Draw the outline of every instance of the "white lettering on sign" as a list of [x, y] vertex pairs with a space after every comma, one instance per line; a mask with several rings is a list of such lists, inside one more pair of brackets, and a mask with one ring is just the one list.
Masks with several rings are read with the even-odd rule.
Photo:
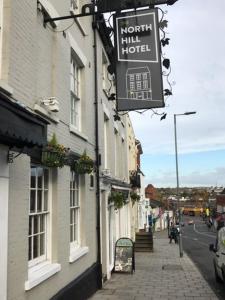
[[[121, 47], [122, 55], [125, 55], [137, 53], [151, 52], [150, 46], [145, 44], [141, 44], [142, 43], [141, 38], [141, 33], [152, 31], [152, 24], [142, 24], [144, 25], [128, 26], [130, 27], [121, 28], [121, 45], [123, 45], [122, 49]], [[134, 35], [130, 36], [129, 35], [134, 33]], [[141, 45], [133, 45], [135, 44], [139, 44]]]
[[125, 48], [120, 49], [122, 50], [122, 55], [126, 55], [130, 53], [130, 54], [137, 53], [149, 52], [152, 50], [149, 47], [149, 45], [136, 45], [138, 46], [133, 46]]
[[134, 36], [130, 37], [127, 37], [121, 38], [121, 42], [122, 44], [137, 43], [141, 42], [138, 36]]
[[121, 34], [133, 33], [136, 32], [151, 31], [152, 31], [152, 24], [145, 24], [141, 25], [131, 26], [129, 27], [121, 28]]

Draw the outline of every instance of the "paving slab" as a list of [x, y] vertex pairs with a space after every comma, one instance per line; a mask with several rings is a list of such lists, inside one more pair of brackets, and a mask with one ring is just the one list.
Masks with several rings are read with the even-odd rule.
[[145, 299], [164, 300], [176, 299], [185, 300], [199, 300], [203, 299], [214, 300], [218, 299], [213, 291], [189, 257], [185, 253], [181, 259], [179, 256], [179, 249], [178, 245], [173, 243], [171, 244], [168, 242], [167, 231], [154, 237], [154, 251], [150, 253], [142, 252], [135, 253], [135, 259], [136, 269], [133, 274], [127, 274], [113, 273], [111, 278], [103, 284], [103, 288], [95, 293], [90, 299], [93, 300], [129, 300], [147, 300]]

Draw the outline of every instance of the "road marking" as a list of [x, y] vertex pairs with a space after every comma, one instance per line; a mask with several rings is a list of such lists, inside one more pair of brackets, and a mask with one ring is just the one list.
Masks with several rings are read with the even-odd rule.
[[204, 233], [198, 231], [196, 228], [195, 223], [194, 225], [194, 231], [198, 234], [200, 234], [208, 237], [215, 238], [216, 240], [216, 236]]

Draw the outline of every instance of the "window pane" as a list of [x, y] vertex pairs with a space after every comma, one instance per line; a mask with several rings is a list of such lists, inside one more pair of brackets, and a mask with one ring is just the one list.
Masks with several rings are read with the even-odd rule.
[[36, 168], [31, 168], [31, 175], [30, 186], [31, 188], [35, 188], [35, 184], [36, 174]]
[[32, 233], [32, 217], [29, 217], [29, 233], [27, 234], [31, 235]]
[[30, 193], [30, 211], [31, 213], [35, 212], [35, 190], [31, 190]]
[[79, 206], [79, 199], [78, 196], [79, 198], [79, 193], [77, 189], [75, 192], [75, 206]]
[[28, 259], [31, 260], [32, 258], [32, 239], [30, 236], [29, 240], [29, 244], [28, 255]]
[[45, 230], [45, 215], [41, 215], [40, 218], [40, 232], [44, 232]]
[[73, 242], [73, 226], [71, 224], [70, 229], [70, 242]]
[[42, 234], [40, 236], [40, 255], [43, 255], [45, 252], [45, 236], [46, 235]]
[[70, 206], [73, 207], [74, 205], [74, 192], [72, 191], [70, 191]]
[[43, 169], [41, 168], [37, 168], [38, 183], [38, 188], [42, 188], [42, 183], [43, 173]]
[[46, 169], [44, 169], [44, 189], [48, 189], [49, 175], [48, 170]]
[[38, 190], [37, 193], [37, 212], [41, 212], [42, 210], [42, 190]]
[[38, 257], [38, 236], [34, 236], [33, 239], [33, 259], [37, 257]]
[[71, 208], [70, 213], [70, 224], [73, 224], [73, 210]]
[[46, 211], [48, 210], [48, 191], [44, 191], [44, 206], [43, 210]]
[[38, 216], [34, 216], [33, 219], [33, 234], [39, 233], [38, 232]]

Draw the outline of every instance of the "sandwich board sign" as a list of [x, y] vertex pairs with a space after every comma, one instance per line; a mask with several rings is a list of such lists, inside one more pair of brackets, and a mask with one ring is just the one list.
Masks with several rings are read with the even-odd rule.
[[134, 244], [132, 240], [128, 238], [121, 238], [117, 240], [115, 246], [115, 253], [114, 268], [114, 272], [129, 273], [133, 273], [133, 272], [135, 269], [134, 250]]
[[143, 109], [164, 107], [162, 76], [159, 35], [158, 20], [158, 15], [156, 9], [127, 12], [115, 15], [114, 24], [116, 31], [115, 43], [117, 52], [116, 73], [117, 99], [117, 111], [126, 111], [138, 109]]

